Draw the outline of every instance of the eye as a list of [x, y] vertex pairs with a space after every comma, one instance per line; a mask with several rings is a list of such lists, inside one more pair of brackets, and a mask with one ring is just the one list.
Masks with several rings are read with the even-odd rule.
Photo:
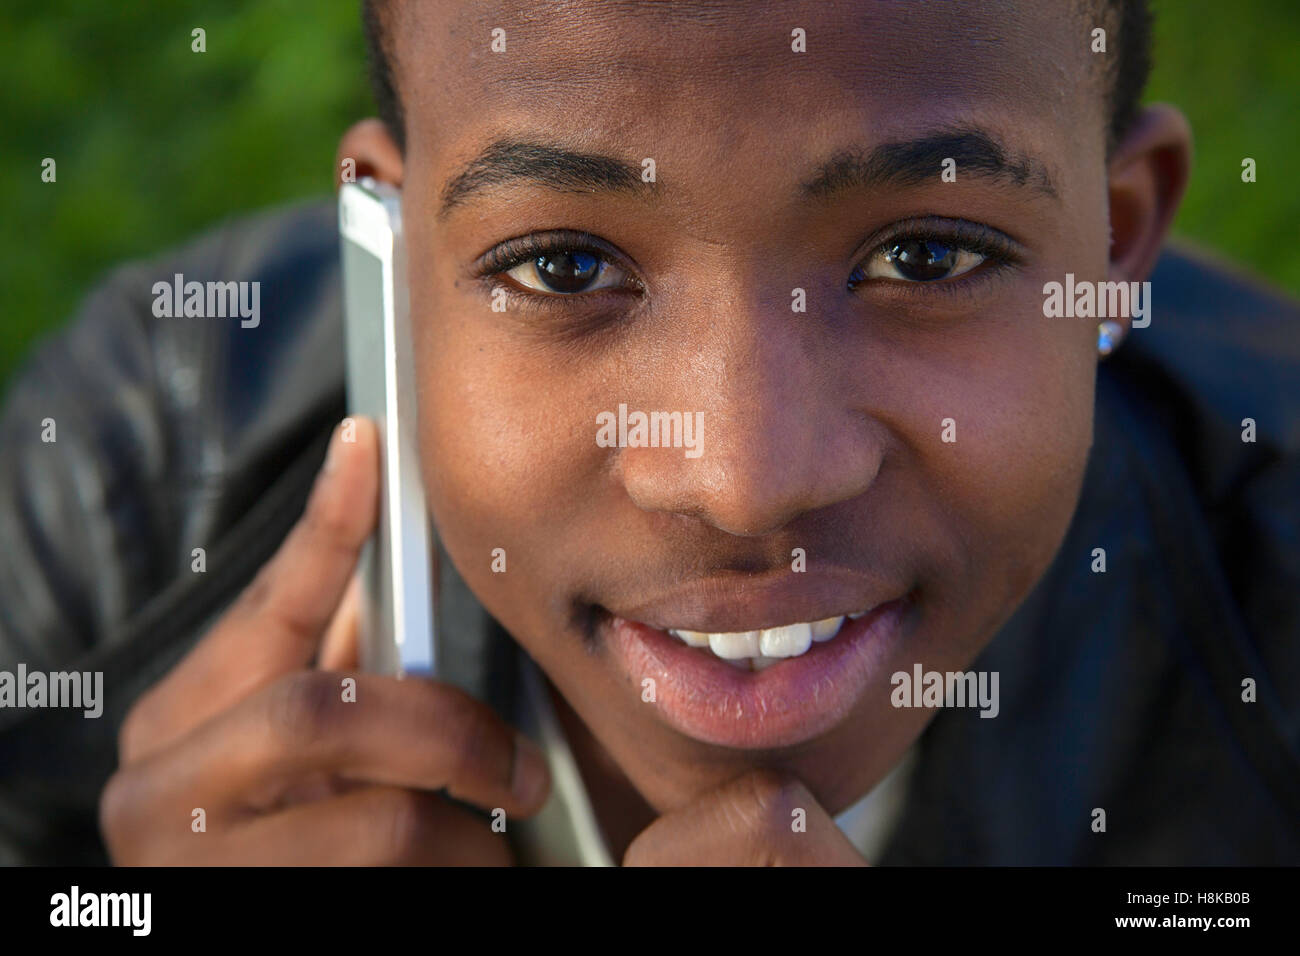
[[505, 273], [525, 287], [538, 292], [569, 295], [605, 288], [617, 287], [625, 281], [626, 273], [596, 254], [583, 250], [559, 250], [543, 255], [537, 256], [510, 269]]
[[964, 248], [948, 240], [918, 238], [899, 241], [877, 251], [864, 266], [864, 278], [897, 279], [912, 282], [931, 282], [960, 276], [983, 264], [988, 256]]
[[946, 286], [946, 280], [954, 280], [978, 270], [983, 274], [1020, 261], [1023, 255], [1018, 244], [995, 229], [965, 220], [942, 220], [935, 216], [899, 224], [891, 229], [892, 235], [882, 239], [866, 260], [854, 269], [849, 281], [850, 291], [862, 282], [877, 281], [903, 286], [932, 284]]
[[517, 295], [544, 298], [570, 297], [608, 289], [634, 289], [637, 285], [630, 272], [611, 261], [617, 257], [602, 248], [604, 242], [585, 232], [558, 232], [547, 235], [530, 235], [508, 240], [484, 255], [476, 274], [489, 277], [507, 276], [526, 291], [513, 290]]

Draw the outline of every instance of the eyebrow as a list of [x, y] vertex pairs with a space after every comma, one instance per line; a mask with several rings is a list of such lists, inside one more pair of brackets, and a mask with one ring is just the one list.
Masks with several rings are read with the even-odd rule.
[[[916, 139], [881, 144], [869, 149], [844, 147], [814, 169], [799, 185], [799, 195], [806, 200], [825, 200], [848, 190], [913, 185], [939, 179], [945, 159], [955, 161], [957, 176], [974, 176], [999, 184], [1023, 187], [1052, 198], [1059, 197], [1043, 162], [1010, 152], [995, 136], [977, 127], [965, 126], [941, 130]], [[480, 192], [521, 180], [563, 192], [625, 193], [647, 199], [658, 195], [658, 183], [642, 181], [640, 165], [613, 156], [575, 151], [544, 143], [502, 138], [491, 143], [449, 180], [441, 193], [439, 220]]]
[[973, 176], [998, 184], [1025, 188], [1054, 199], [1060, 198], [1044, 163], [1027, 156], [1014, 154], [992, 134], [976, 127], [962, 126], [938, 131], [916, 139], [882, 144], [868, 151], [851, 147], [841, 150], [820, 166], [799, 188], [805, 199], [824, 200], [849, 189], [917, 185], [929, 180], [938, 181], [946, 159], [954, 160], [956, 177]]
[[443, 189], [438, 217], [442, 218], [476, 193], [517, 180], [526, 180], [558, 191], [575, 192], [615, 192], [638, 193], [648, 196], [655, 192], [655, 183], [641, 180], [641, 166], [611, 156], [578, 152], [546, 144], [506, 139], [493, 142], [451, 179]]

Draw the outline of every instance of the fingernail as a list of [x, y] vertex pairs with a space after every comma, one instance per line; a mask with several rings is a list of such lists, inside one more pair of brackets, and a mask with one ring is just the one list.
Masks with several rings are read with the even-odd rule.
[[523, 804], [531, 806], [539, 800], [547, 783], [548, 771], [544, 754], [536, 744], [521, 733], [516, 732], [514, 765], [511, 785], [513, 794]]
[[334, 430], [327, 448], [327, 453], [322, 470], [325, 473], [330, 473], [337, 467], [340, 441], [343, 427], [340, 423]]

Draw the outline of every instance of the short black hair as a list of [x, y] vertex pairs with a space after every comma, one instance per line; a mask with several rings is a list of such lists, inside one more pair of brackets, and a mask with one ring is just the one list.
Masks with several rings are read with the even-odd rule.
[[402, 104], [396, 89], [392, 64], [394, 56], [384, 22], [389, 12], [390, 3], [386, 0], [362, 0], [362, 23], [367, 51], [369, 80], [380, 118], [401, 150], [405, 153], [405, 119]]
[[[1110, 120], [1107, 132], [1107, 153], [1111, 152], [1127, 133], [1138, 113], [1140, 100], [1151, 69], [1152, 18], [1148, 0], [1082, 0], [1077, 9], [1080, 15], [1106, 31], [1106, 40], [1117, 39], [1118, 46], [1113, 57], [1107, 48], [1108, 113]], [[405, 151], [405, 119], [401, 100], [394, 79], [394, 55], [386, 22], [391, 14], [392, 0], [362, 0], [362, 20], [368, 54], [370, 82], [380, 116], [399, 148]]]
[[1114, 59], [1110, 61], [1107, 78], [1109, 126], [1107, 133], [1107, 149], [1108, 155], [1122, 141], [1132, 126], [1139, 112], [1141, 99], [1149, 78], [1152, 62], [1152, 15], [1148, 0], [1086, 0], [1085, 7], [1099, 17], [1108, 39], [1118, 37], [1118, 47]]

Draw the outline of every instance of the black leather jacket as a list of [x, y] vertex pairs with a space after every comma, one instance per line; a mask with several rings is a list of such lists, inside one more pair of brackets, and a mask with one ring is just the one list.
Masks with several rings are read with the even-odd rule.
[[[1061, 552], [1042, 582], [973, 667], [1001, 674], [1000, 718], [985, 721], [969, 710], [941, 710], [924, 734], [903, 817], [879, 863], [1037, 864], [1300, 863], [1300, 313], [1292, 302], [1189, 254], [1170, 252], [1152, 277], [1156, 306], [1151, 327], [1137, 330], [1099, 372], [1095, 444], [1080, 506]], [[0, 862], [91, 863], [107, 859], [97, 829], [96, 798], [115, 765], [117, 728], [133, 700], [183, 656], [274, 550], [301, 510], [331, 428], [344, 415], [342, 331], [334, 206], [327, 201], [235, 222], [162, 259], [123, 267], [89, 297], [77, 322], [41, 347], [9, 390], [0, 427], [0, 669], [103, 671], [105, 712], [94, 720], [75, 710], [0, 709]], [[444, 560], [457, 681], [512, 714], [512, 641], [482, 612]], [[226, 319], [154, 318], [151, 285], [178, 272], [190, 280], [260, 280], [262, 317], [257, 329]], [[1092, 548], [1107, 549], [1107, 573], [1091, 572]], [[1092, 831], [1093, 808], [1106, 809], [1107, 832]], [[190, 570], [195, 547], [206, 549], [206, 572]], [[1242, 442], [1242, 419], [1256, 421], [1257, 441]], [[1256, 681], [1257, 701], [1242, 702], [1243, 679]], [[56, 420], [56, 442], [40, 439], [46, 418]]]

